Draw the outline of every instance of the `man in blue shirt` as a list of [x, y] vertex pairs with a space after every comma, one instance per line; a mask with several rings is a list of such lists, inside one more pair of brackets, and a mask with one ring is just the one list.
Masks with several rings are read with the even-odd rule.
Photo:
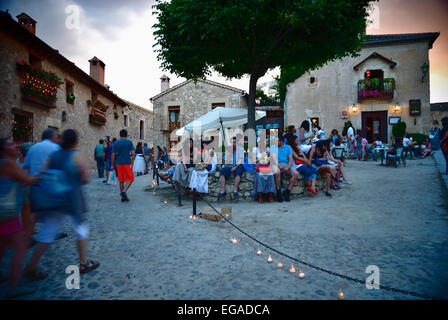
[[[288, 145], [284, 143], [284, 137], [280, 134], [277, 140], [277, 147], [271, 147], [271, 153], [273, 164], [274, 174], [277, 192], [277, 201], [282, 202], [284, 197], [286, 201], [290, 201], [290, 192], [294, 186], [297, 181], [299, 174], [293, 165], [292, 148]], [[288, 188], [282, 193], [281, 190], [281, 173], [289, 173], [291, 177], [290, 179]]]
[[120, 135], [121, 139], [115, 142], [113, 146], [112, 152], [111, 163], [111, 167], [114, 168], [114, 164], [116, 164], [117, 172], [117, 176], [120, 183], [121, 199], [122, 202], [129, 201], [126, 193], [129, 188], [134, 180], [134, 177], [131, 166], [131, 156], [135, 155], [134, 147], [132, 141], [127, 139], [127, 131], [123, 129], [120, 131]]
[[56, 130], [51, 128], [46, 128], [42, 134], [42, 141], [34, 145], [28, 150], [23, 166], [28, 171], [31, 176], [36, 176], [41, 172], [43, 167], [54, 152], [58, 151], [62, 148], [59, 145], [60, 140], [60, 136]]

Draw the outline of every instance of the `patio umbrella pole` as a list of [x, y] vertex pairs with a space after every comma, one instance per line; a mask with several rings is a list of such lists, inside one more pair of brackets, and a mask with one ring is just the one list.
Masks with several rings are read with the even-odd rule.
[[195, 187], [194, 189], [193, 187], [193, 216], [196, 216], [196, 199], [197, 201], [196, 192], [197, 192]]

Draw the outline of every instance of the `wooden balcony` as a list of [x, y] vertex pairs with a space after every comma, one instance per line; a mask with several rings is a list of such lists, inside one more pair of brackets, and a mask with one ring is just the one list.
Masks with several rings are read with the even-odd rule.
[[186, 124], [184, 123], [182, 115], [180, 116], [178, 120], [179, 121], [169, 121], [169, 119], [164, 119], [161, 121], [162, 125], [161, 127], [161, 131], [165, 133], [169, 133], [175, 130], [179, 129]]

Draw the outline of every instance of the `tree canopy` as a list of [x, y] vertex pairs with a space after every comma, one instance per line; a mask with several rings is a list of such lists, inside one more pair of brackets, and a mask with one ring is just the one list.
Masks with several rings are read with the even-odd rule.
[[361, 46], [368, 16], [369, 0], [188, 0], [172, 0], [168, 2], [157, 0], [154, 6], [158, 21], [154, 26], [156, 43], [154, 46], [163, 69], [188, 79], [204, 78], [214, 70], [229, 78], [240, 78], [244, 75], [250, 75], [249, 93], [248, 128], [255, 128], [255, 101], [257, 80], [269, 70], [279, 66], [289, 70], [296, 70], [292, 74], [302, 73], [308, 70], [319, 67], [332, 60], [357, 54]]

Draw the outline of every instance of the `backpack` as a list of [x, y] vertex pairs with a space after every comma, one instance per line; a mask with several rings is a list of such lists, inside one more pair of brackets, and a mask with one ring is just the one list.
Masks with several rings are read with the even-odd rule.
[[[72, 186], [68, 181], [66, 169], [71, 161], [70, 157], [72, 153], [68, 152], [63, 158], [67, 158], [61, 168], [53, 169], [47, 169], [41, 173], [41, 177], [37, 183], [31, 187], [31, 211], [37, 213], [52, 210], [63, 210], [71, 207], [71, 194], [73, 190]], [[59, 155], [61, 151], [59, 151], [54, 154], [50, 160], [50, 164], [54, 158]]]

